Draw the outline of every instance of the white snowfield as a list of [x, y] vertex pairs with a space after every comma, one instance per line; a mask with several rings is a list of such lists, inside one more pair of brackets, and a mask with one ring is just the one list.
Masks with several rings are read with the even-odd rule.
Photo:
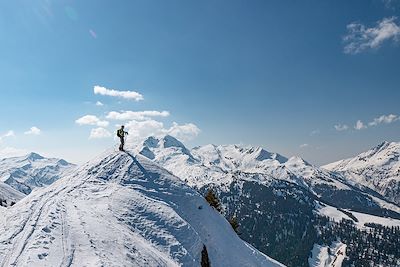
[[269, 258], [239, 238], [225, 219], [207, 204], [204, 198], [180, 180], [154, 163], [141, 156], [134, 157], [133, 154], [109, 151], [47, 187], [36, 190], [12, 207], [0, 210], [0, 267], [15, 266], [52, 266], [106, 266], [200, 266], [203, 243], [207, 248], [211, 266], [221, 267], [230, 266], [284, 266]]
[[[364, 229], [366, 228], [365, 224], [369, 223], [373, 223], [378, 224], [389, 227], [395, 226], [396, 227], [400, 227], [400, 220], [396, 219], [389, 218], [385, 218], [349, 210], [345, 211], [350, 213], [357, 218], [358, 222], [354, 222], [356, 226], [360, 229]], [[336, 208], [328, 205], [320, 206], [315, 211], [321, 215], [326, 216], [332, 218], [334, 221], [339, 222], [343, 219], [352, 220], [349, 216], [344, 213]]]
[[311, 253], [313, 257], [310, 257], [308, 261], [310, 267], [341, 267], [344, 260], [346, 256], [346, 245], [340, 242], [334, 242], [330, 247], [326, 246], [323, 246], [315, 244]]
[[340, 173], [347, 180], [357, 184], [361, 184], [369, 187], [385, 196], [400, 205], [400, 142], [383, 142], [383, 143], [366, 152], [360, 154], [356, 157], [340, 161], [323, 166], [323, 168]]

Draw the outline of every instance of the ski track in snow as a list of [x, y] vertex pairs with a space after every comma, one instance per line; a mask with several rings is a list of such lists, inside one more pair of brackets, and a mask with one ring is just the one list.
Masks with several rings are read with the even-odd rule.
[[201, 248], [206, 244], [211, 262], [216, 266], [282, 266], [239, 239], [222, 216], [213, 210], [200, 195], [171, 174], [143, 158], [137, 159], [129, 154], [107, 152], [105, 156], [99, 157], [68, 176], [61, 179], [45, 189], [35, 191], [12, 207], [4, 210], [4, 217], [0, 222], [0, 267], [17, 266], [142, 266], [199, 266]]

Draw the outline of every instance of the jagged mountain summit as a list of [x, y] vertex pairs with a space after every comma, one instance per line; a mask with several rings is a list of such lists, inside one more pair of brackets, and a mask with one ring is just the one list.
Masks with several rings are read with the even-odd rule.
[[36, 190], [12, 207], [6, 209], [0, 219], [0, 266], [168, 266], [200, 266], [202, 250], [205, 244], [212, 266], [283, 266], [260, 252], [240, 239], [226, 220], [208, 204], [202, 196], [170, 173], [144, 157], [128, 153], [109, 151], [46, 187]]
[[65, 174], [75, 168], [76, 166], [62, 159], [52, 158], [46, 158], [36, 153], [31, 153], [25, 156], [0, 159], [0, 182], [7, 184], [16, 190], [24, 194], [30, 194], [34, 188], [48, 186]]
[[336, 172], [349, 182], [364, 185], [380, 193], [390, 200], [400, 205], [400, 142], [384, 142], [379, 145], [366, 152], [360, 154], [356, 157], [340, 161], [323, 166], [325, 169]]

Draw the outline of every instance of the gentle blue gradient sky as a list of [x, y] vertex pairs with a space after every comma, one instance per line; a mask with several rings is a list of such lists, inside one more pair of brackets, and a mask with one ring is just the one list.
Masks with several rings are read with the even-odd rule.
[[[1, 139], [0, 148], [9, 147], [36, 151], [47, 155], [62, 157], [74, 162], [83, 162], [116, 142], [112, 139], [88, 140], [91, 127], [76, 125], [75, 119], [90, 113], [100, 117], [113, 110], [168, 110], [172, 115], [163, 121], [167, 127], [172, 122], [197, 124], [202, 133], [186, 145], [239, 143], [258, 145], [287, 156], [298, 155], [315, 164], [322, 164], [354, 155], [375, 145], [384, 140], [399, 141], [400, 121], [356, 131], [353, 127], [357, 120], [367, 123], [382, 115], [400, 114], [400, 46], [392, 40], [383, 43], [381, 47], [356, 54], [344, 54], [343, 36], [347, 34], [346, 25], [357, 22], [373, 28], [383, 18], [400, 17], [399, 6], [395, 3], [388, 7], [383, 0], [301, 1], [266, 0], [254, 1], [219, 0], [185, 1], [101, 1], [97, 0], [75, 1], [16, 0], [0, 2], [0, 136], [9, 130], [13, 130], [16, 136]], [[123, 90], [134, 90], [144, 95], [144, 101], [136, 102], [94, 95], [93, 85]], [[23, 135], [33, 125], [43, 130], [40, 136]], [[334, 124], [348, 124], [348, 131], [335, 131]], [[106, 105], [101, 107], [93, 105], [98, 99]], [[115, 122], [108, 128], [113, 131]]]

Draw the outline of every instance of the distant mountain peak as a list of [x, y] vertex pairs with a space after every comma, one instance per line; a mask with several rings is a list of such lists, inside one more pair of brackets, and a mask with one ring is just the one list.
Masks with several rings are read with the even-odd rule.
[[26, 156], [26, 159], [33, 161], [38, 160], [44, 159], [45, 158], [37, 153], [33, 152], [32, 152], [30, 153]]
[[143, 146], [144, 145], [148, 147], [154, 148], [158, 146], [159, 145], [159, 141], [156, 137], [152, 136], [150, 136], [143, 142]]

